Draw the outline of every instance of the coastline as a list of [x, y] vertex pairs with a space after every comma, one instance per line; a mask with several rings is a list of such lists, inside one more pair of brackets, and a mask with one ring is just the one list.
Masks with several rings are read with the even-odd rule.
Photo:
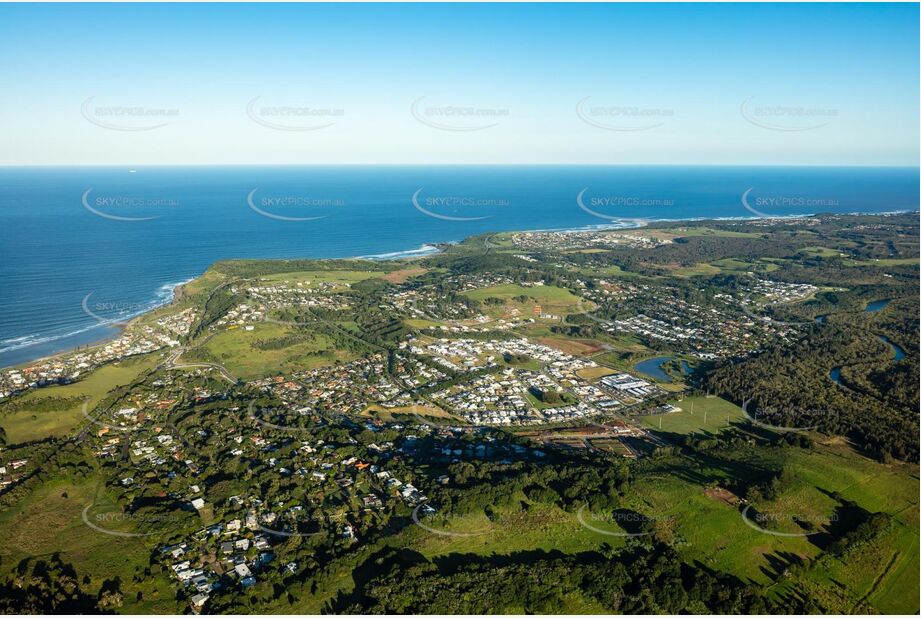
[[[87, 328], [85, 332], [90, 332], [96, 328], [107, 328], [115, 330], [95, 338], [83, 344], [65, 346], [58, 350], [48, 354], [43, 354], [30, 359], [0, 366], [0, 371], [18, 368], [24, 368], [39, 363], [51, 361], [74, 353], [91, 351], [104, 346], [120, 337], [131, 327], [153, 312], [172, 305], [182, 299], [184, 286], [197, 280], [201, 275], [181, 282], [163, 284], [158, 290], [168, 285], [171, 289], [170, 297], [162, 302], [156, 302], [151, 306], [123, 319], [98, 323]], [[50, 342], [42, 342], [21, 348], [26, 349]], [[74, 335], [65, 335], [60, 338], [65, 339]], [[100, 318], [90, 315], [98, 320]]]
[[110, 333], [87, 344], [71, 347], [43, 356], [27, 361], [11, 365], [0, 367], [3, 370], [22, 367], [27, 367], [34, 364], [51, 361], [77, 352], [87, 352], [103, 346], [115, 340], [123, 334], [131, 324], [142, 316], [138, 316], [129, 320], [113, 323], [106, 326], [116, 329], [116, 332]]
[[[541, 232], [575, 233], [582, 232], [609, 232], [640, 229], [656, 224], [670, 224], [686, 222], [769, 220], [786, 220], [810, 218], [821, 216], [881, 216], [911, 213], [917, 211], [905, 209], [880, 212], [819, 213], [792, 215], [781, 215], [770, 217], [752, 216], [730, 217], [696, 217], [673, 219], [664, 218], [648, 219], [632, 219], [628, 221], [603, 223], [576, 227], [524, 229], [493, 232], [487, 234]], [[4, 370], [25, 367], [59, 358], [76, 352], [96, 349], [118, 338], [129, 328], [154, 311], [173, 305], [182, 299], [184, 287], [200, 278], [204, 273], [197, 276], [177, 283], [165, 283], [157, 289], [170, 289], [170, 297], [122, 320], [101, 324], [97, 326], [115, 328], [115, 332], [108, 333], [85, 344], [65, 347], [57, 351], [14, 363], [0, 366], [0, 370]], [[389, 261], [422, 259], [445, 253], [450, 247], [465, 243], [472, 235], [459, 240], [434, 243], [423, 243], [419, 248], [368, 255], [339, 258], [310, 258], [320, 261], [346, 260]], [[280, 258], [259, 258], [268, 261]], [[36, 343], [23, 349], [40, 345]]]

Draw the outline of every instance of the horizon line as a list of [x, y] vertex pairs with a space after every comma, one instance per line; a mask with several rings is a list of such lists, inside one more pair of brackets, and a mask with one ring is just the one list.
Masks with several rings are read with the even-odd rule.
[[804, 164], [758, 163], [747, 164], [731, 163], [594, 163], [590, 162], [574, 163], [556, 163], [552, 162], [528, 163], [471, 163], [467, 162], [445, 163], [292, 163], [150, 163], [132, 164], [126, 163], [50, 164], [0, 164], [0, 168], [131, 168], [176, 167], [405, 167], [691, 167], [754, 168], [768, 167], [777, 168], [858, 168], [917, 169], [921, 172], [921, 163], [907, 164], [853, 163], [808, 163]]

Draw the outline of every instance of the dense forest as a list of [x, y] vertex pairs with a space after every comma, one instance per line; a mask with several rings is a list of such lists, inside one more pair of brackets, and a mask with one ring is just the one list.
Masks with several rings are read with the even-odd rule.
[[741, 614], [797, 613], [810, 608], [793, 602], [780, 605], [765, 598], [760, 588], [744, 584], [734, 577], [709, 571], [703, 567], [682, 562], [674, 549], [662, 544], [645, 545], [637, 544], [622, 551], [592, 552], [573, 555], [536, 551], [489, 557], [454, 554], [432, 562], [411, 551], [385, 551], [369, 560], [353, 574], [359, 585], [354, 593], [340, 596], [327, 610], [334, 613], [364, 614], [403, 613], [434, 614], [488, 614], [515, 613], [538, 614], [565, 613], [574, 599], [581, 598], [607, 613], [618, 614], [694, 613]]

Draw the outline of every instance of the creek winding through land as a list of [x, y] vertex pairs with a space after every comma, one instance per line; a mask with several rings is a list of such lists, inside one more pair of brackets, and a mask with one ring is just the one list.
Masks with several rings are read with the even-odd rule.
[[[894, 362], [898, 362], [905, 358], [906, 354], [905, 350], [900, 346], [889, 339], [884, 335], [877, 334], [877, 338], [889, 346], [893, 353], [893, 358]], [[874, 313], [879, 311], [889, 304], [891, 299], [882, 299], [884, 300], [873, 301], [866, 306], [865, 311], [869, 313]], [[846, 388], [841, 379], [842, 366], [835, 366], [829, 372], [829, 378], [838, 385]], [[820, 315], [815, 318], [816, 323], [825, 323], [827, 315]]]

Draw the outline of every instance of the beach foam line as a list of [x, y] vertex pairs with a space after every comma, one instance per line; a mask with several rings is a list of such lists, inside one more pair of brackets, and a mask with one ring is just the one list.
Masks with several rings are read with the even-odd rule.
[[359, 256], [351, 259], [383, 260], [396, 259], [406, 257], [435, 254], [440, 252], [439, 248], [430, 244], [423, 244], [420, 248], [408, 250], [391, 252], [387, 253]]
[[[494, 232], [494, 234], [505, 233], [550, 232], [574, 232], [598, 230], [634, 229], [643, 227], [643, 223], [633, 222], [610, 222], [612, 223], [593, 224], [580, 227], [552, 228], [520, 230], [514, 230]], [[377, 254], [357, 256], [345, 259], [386, 260], [425, 255], [433, 255], [441, 252], [440, 248], [427, 243], [416, 249]], [[438, 243], [442, 245], [453, 245], [460, 244], [463, 240], [453, 240]], [[337, 258], [318, 258], [322, 259], [339, 259]]]
[[628, 222], [614, 222], [593, 224], [577, 227], [551, 228], [546, 228], [523, 230], [514, 230], [507, 233], [547, 232], [574, 233], [592, 231], [620, 230], [627, 229], [637, 229], [645, 226], [646, 222], [656, 221], [656, 219], [648, 219], [643, 222], [634, 221]]
[[63, 333], [51, 335], [30, 334], [11, 338], [0, 341], [0, 354], [48, 343], [71, 337], [100, 328], [109, 328], [119, 323], [127, 321], [172, 302], [177, 288], [193, 281], [194, 277], [182, 281], [163, 284], [154, 291], [154, 300], [150, 301], [141, 309], [116, 316], [103, 322], [97, 322], [81, 328]]
[[0, 341], [0, 353], [4, 353], [35, 346], [63, 339], [87, 332], [95, 329], [108, 327], [108, 325], [96, 323], [89, 326], [57, 335], [43, 335], [32, 334], [8, 339]]

